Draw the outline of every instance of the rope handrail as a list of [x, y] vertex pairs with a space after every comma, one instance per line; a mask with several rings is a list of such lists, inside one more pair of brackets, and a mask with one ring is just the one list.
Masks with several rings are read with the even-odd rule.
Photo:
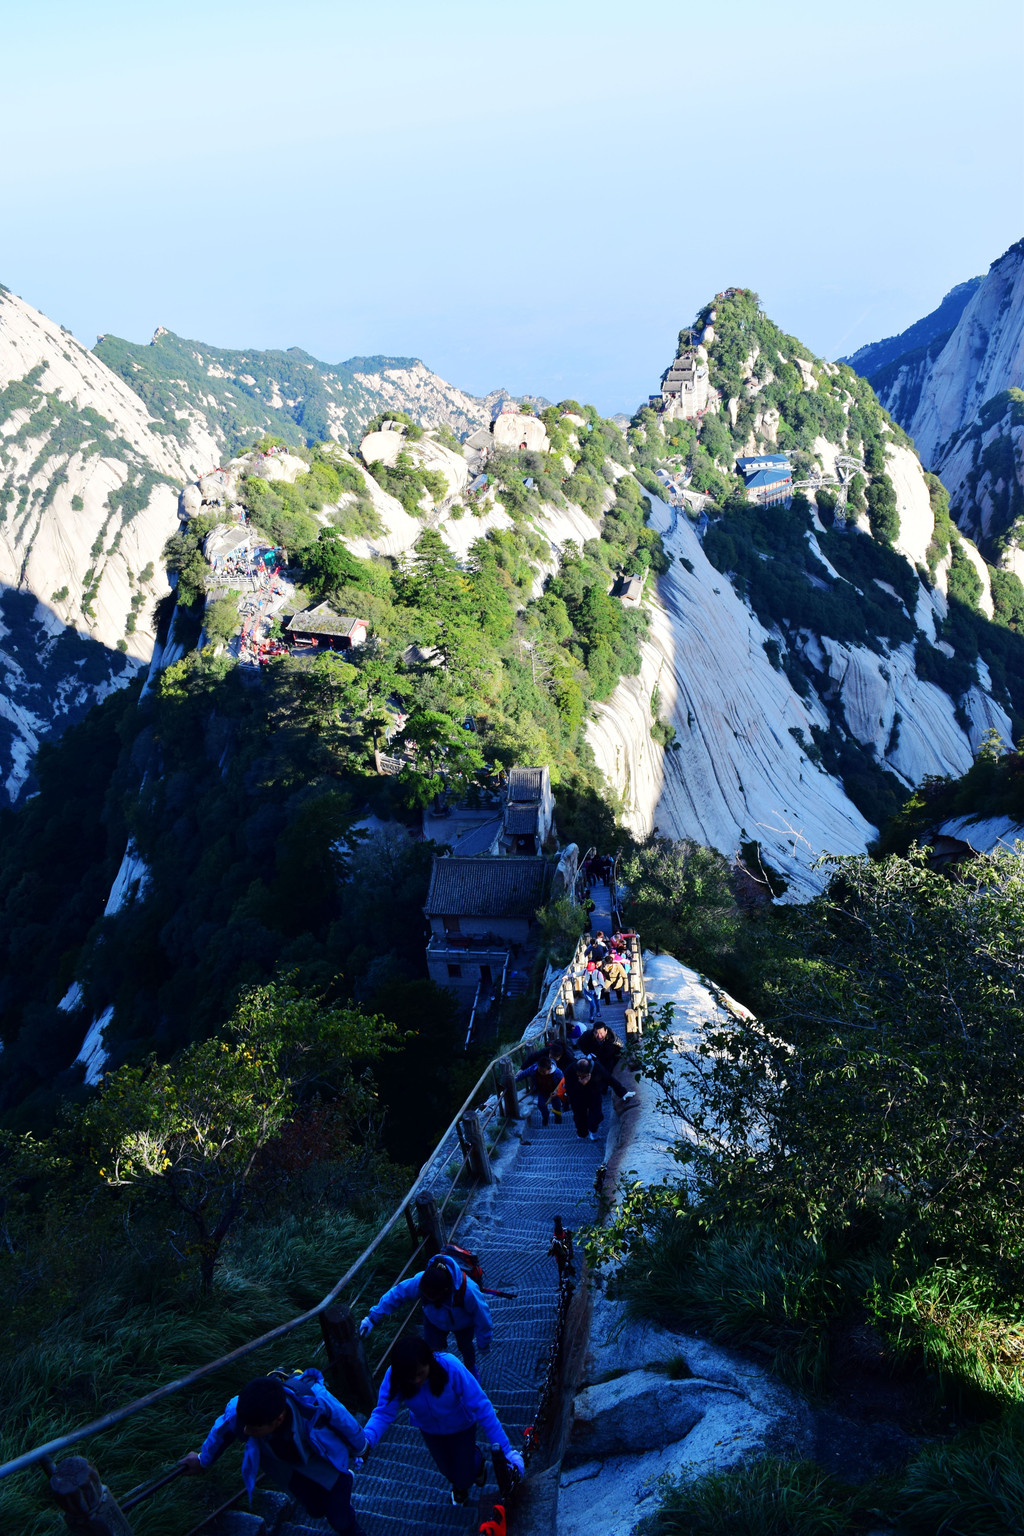
[[[55, 1455], [108, 1430], [321, 1316], [334, 1304], [394, 1230], [404, 1215], [415, 1247], [398, 1274], [406, 1275], [428, 1245], [428, 1236], [416, 1226], [410, 1209], [416, 1198], [448, 1184], [437, 1214], [446, 1211], [467, 1171], [475, 1173], [451, 1232], [458, 1228], [481, 1177], [476, 1157], [463, 1133], [463, 1121], [474, 1109], [488, 1105], [483, 1118], [472, 1115], [478, 1135], [497, 1120], [496, 1130], [481, 1150], [486, 1161], [501, 1140], [510, 1118], [519, 1114], [503, 1096], [510, 1086], [503, 1065], [511, 1065], [554, 1032], [562, 1033], [566, 1023], [566, 1003], [572, 1003], [572, 978], [588, 942], [585, 935], [580, 937], [569, 965], [563, 966], [561, 982], [550, 990], [519, 1041], [508, 1046], [489, 1061], [402, 1199], [377, 1233], [319, 1303], [269, 1331], [77, 1429], [39, 1445], [0, 1466], [0, 1480], [38, 1464], [52, 1476]], [[185, 1467], [180, 1463], [132, 1489], [123, 1502], [123, 1509], [132, 1508], [179, 1476]], [[366, 1275], [351, 1305], [359, 1301], [375, 1278], [372, 1272]], [[387, 1362], [393, 1340], [374, 1373], [378, 1376]], [[521, 1095], [513, 1089], [518, 1107]], [[195, 1530], [203, 1529], [210, 1515]], [[560, 1319], [565, 1299], [560, 1299]]]
[[[106, 1431], [127, 1419], [186, 1389], [204, 1377], [230, 1365], [318, 1317], [332, 1305], [390, 1234], [418, 1194], [424, 1190], [451, 1159], [443, 1156], [445, 1146], [456, 1134], [460, 1120], [472, 1107], [502, 1060], [518, 1056], [529, 1048], [533, 1040], [523, 1040], [503, 1050], [488, 1063], [433, 1150], [416, 1179], [386, 1222], [327, 1294], [314, 1306], [256, 1338], [123, 1406], [0, 1465], [0, 1479], [44, 1462], [72, 1446]], [[446, 1205], [467, 1165], [462, 1159], [445, 1200]], [[545, 1026], [550, 1023], [551, 1008], [545, 1016]]]

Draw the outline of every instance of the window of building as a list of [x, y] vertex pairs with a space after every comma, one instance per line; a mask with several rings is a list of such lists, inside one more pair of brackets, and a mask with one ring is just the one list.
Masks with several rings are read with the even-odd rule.
[[454, 979], [462, 976], [462, 969], [461, 964], [455, 964], [449, 963], [447, 967], [448, 978]]

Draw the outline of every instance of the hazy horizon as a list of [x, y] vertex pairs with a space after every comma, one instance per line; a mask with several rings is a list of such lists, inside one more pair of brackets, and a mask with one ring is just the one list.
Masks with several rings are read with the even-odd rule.
[[738, 0], [721, 22], [699, 7], [655, 1], [633, 25], [604, 0], [523, 1], [513, 13], [447, 0], [428, 12], [399, 0], [379, 19], [352, 5], [300, 0], [284, 14], [262, 0], [139, 10], [118, 0], [100, 0], [86, 12], [62, 0], [40, 0], [32, 9], [5, 8], [6, 89], [0, 112], [7, 150], [0, 176], [5, 213], [0, 280], [91, 345], [100, 332], [146, 342], [157, 325], [221, 348], [299, 348], [330, 364], [358, 355], [413, 355], [473, 395], [493, 389], [590, 400], [606, 412], [635, 409], [671, 358], [677, 331], [714, 292], [732, 284], [756, 288], [770, 316], [820, 354], [833, 357], [902, 330], [935, 307], [950, 288], [983, 271], [1022, 233], [1022, 146], [1014, 115], [1021, 51], [1021, 8], [1004, 0], [964, 9], [950, 3], [862, 4], [855, 13], [824, 15], [806, 0], [782, 2], [766, 22], [763, 8]]

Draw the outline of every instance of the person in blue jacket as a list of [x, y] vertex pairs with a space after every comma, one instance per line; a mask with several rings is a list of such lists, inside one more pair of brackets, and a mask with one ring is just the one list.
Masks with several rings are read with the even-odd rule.
[[446, 1255], [435, 1255], [425, 1270], [391, 1287], [361, 1321], [359, 1331], [364, 1338], [382, 1318], [418, 1300], [422, 1301], [424, 1316], [424, 1337], [431, 1350], [445, 1348], [449, 1333], [454, 1332], [458, 1347], [467, 1368], [475, 1374], [477, 1348], [484, 1355], [490, 1348], [493, 1330], [490, 1310], [477, 1284], [468, 1277], [454, 1258]]
[[411, 1421], [420, 1430], [430, 1455], [451, 1486], [451, 1503], [464, 1505], [473, 1482], [482, 1487], [486, 1481], [486, 1462], [476, 1442], [479, 1428], [493, 1450], [501, 1450], [509, 1464], [521, 1473], [525, 1470], [523, 1459], [512, 1447], [491, 1403], [475, 1378], [453, 1354], [435, 1352], [419, 1336], [404, 1336], [396, 1342], [375, 1408], [366, 1425], [365, 1434], [371, 1448], [376, 1446], [403, 1406], [408, 1408]]
[[190, 1451], [182, 1461], [187, 1472], [197, 1474], [206, 1470], [234, 1440], [243, 1440], [242, 1478], [251, 1499], [258, 1476], [290, 1492], [311, 1516], [325, 1519], [333, 1531], [348, 1536], [364, 1536], [351, 1505], [353, 1476], [349, 1468], [350, 1456], [361, 1456], [367, 1448], [367, 1436], [352, 1415], [325, 1387], [321, 1373], [312, 1368], [289, 1380], [269, 1376], [251, 1381], [227, 1405], [198, 1452]]

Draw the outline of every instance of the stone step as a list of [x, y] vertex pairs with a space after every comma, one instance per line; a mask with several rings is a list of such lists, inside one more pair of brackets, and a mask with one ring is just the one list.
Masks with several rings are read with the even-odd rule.
[[266, 1528], [270, 1536], [276, 1536], [278, 1527], [284, 1518], [293, 1508], [293, 1501], [287, 1493], [272, 1489], [258, 1488], [254, 1493], [251, 1507], [252, 1513], [260, 1516], [264, 1520]]
[[233, 1509], [225, 1512], [218, 1518], [215, 1528], [217, 1536], [267, 1536], [268, 1527], [262, 1516], [242, 1509]]

